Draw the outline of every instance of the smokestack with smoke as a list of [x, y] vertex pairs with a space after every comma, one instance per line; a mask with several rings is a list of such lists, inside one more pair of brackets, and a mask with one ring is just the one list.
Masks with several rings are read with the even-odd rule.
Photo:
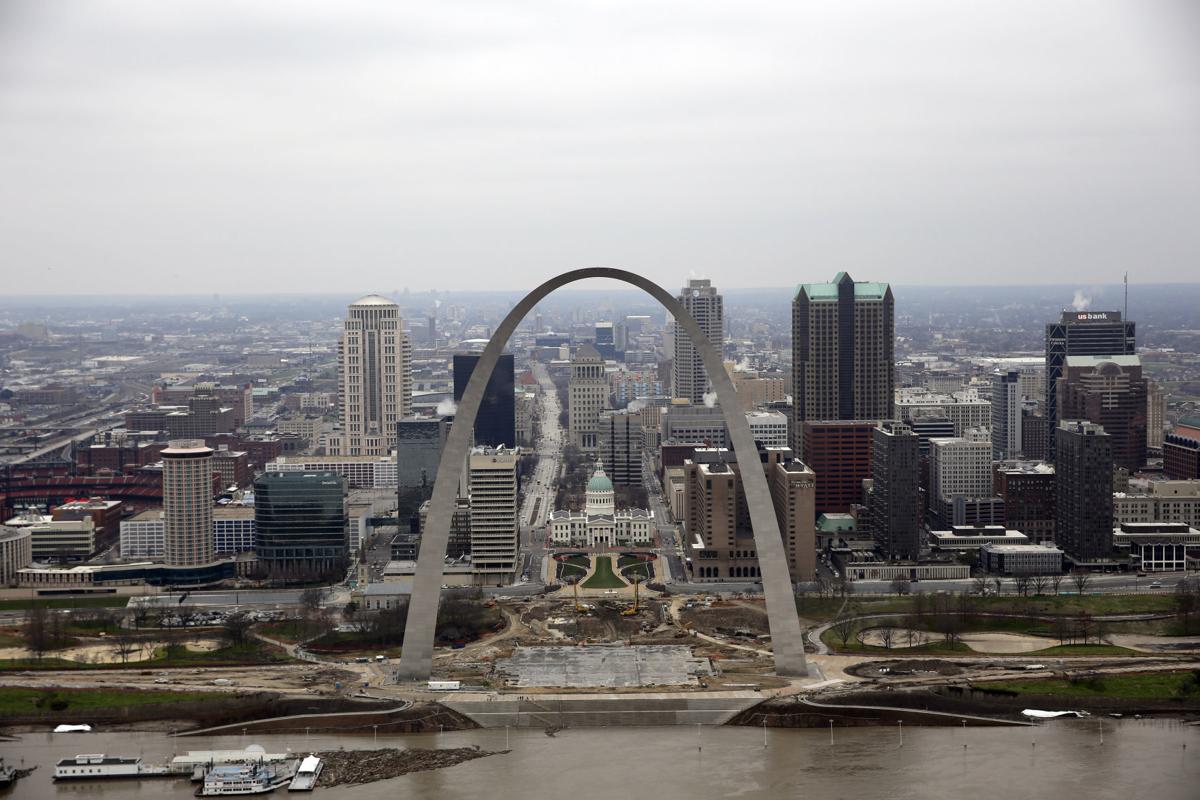
[[640, 412], [647, 404], [645, 400], [641, 398], [636, 398], [629, 403], [626, 408], [627, 412], [632, 413]]
[[457, 404], [452, 400], [448, 398], [439, 402], [436, 408], [436, 413], [439, 417], [446, 416], [454, 416], [457, 412]]
[[703, 403], [706, 408], [714, 408], [717, 401], [717, 396], [715, 392], [706, 392], [703, 396]]
[[1078, 312], [1087, 310], [1090, 306], [1092, 302], [1092, 298], [1081, 289], [1077, 289], [1074, 293], [1072, 304], [1072, 309]]

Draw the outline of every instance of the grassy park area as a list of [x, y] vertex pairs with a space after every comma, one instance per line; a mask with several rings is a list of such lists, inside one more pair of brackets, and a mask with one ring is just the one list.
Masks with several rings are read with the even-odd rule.
[[1135, 699], [1159, 699], [1200, 695], [1200, 671], [1109, 674], [1072, 679], [1041, 679], [979, 683], [979, 688], [1014, 692], [1018, 694], [1070, 697], [1115, 697]]
[[211, 693], [197, 692], [147, 691], [110, 689], [46, 689], [3, 687], [0, 691], [0, 717], [27, 713], [35, 710], [98, 709], [108, 709], [139, 705], [202, 701], [212, 698]]
[[596, 558], [596, 569], [593, 575], [581, 584], [584, 589], [613, 589], [625, 587], [627, 584], [613, 572], [612, 558], [608, 556], [600, 556]]

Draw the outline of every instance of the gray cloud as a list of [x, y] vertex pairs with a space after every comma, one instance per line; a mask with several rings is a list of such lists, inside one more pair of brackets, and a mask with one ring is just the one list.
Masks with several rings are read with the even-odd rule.
[[1200, 213], [1200, 28], [1188, 3], [1086, 0], [1053, 3], [859, 2], [842, 4], [552, 1], [404, 4], [146, 2], [8, 3], [0, 24], [0, 242], [11, 292], [80, 291], [257, 291], [385, 286], [511, 288], [580, 264], [625, 266], [672, 286], [694, 270], [725, 286], [772, 286], [828, 277], [839, 268], [898, 283], [1107, 282], [1133, 269], [1143, 281], [1193, 280]]

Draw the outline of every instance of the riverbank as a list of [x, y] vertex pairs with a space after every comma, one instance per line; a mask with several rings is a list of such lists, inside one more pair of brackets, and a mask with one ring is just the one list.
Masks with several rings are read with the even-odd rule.
[[288, 697], [271, 692], [245, 692], [237, 693], [160, 691], [110, 688], [96, 689], [0, 687], [0, 730], [37, 729], [64, 723], [87, 724], [106, 730], [156, 730], [171, 729], [182, 731], [299, 714], [322, 714], [358, 711], [387, 711], [395, 706], [395, 702], [337, 697], [321, 698]]

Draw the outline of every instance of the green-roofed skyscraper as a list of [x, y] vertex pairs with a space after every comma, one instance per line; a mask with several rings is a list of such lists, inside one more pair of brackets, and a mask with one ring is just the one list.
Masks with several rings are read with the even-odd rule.
[[793, 450], [802, 454], [803, 422], [811, 420], [879, 420], [892, 418], [894, 398], [894, 355], [895, 327], [893, 294], [888, 283], [856, 282], [846, 272], [839, 272], [830, 283], [801, 284], [795, 293], [792, 309], [793, 331]]

